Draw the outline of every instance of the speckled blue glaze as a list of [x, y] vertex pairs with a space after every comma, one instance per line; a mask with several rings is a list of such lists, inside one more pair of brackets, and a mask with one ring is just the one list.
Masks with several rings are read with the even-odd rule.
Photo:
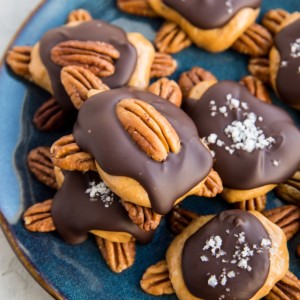
[[[78, 246], [70, 246], [64, 243], [56, 233], [47, 234], [31, 233], [24, 229], [21, 217], [23, 210], [35, 203], [53, 197], [54, 191], [37, 182], [29, 172], [26, 166], [26, 156], [31, 149], [41, 145], [50, 145], [55, 139], [71, 131], [71, 126], [62, 131], [50, 134], [38, 132], [31, 123], [34, 112], [49, 95], [37, 87], [16, 77], [3, 65], [0, 70], [0, 155], [1, 159], [0, 176], [0, 212], [4, 218], [1, 226], [8, 225], [6, 233], [11, 235], [27, 260], [36, 270], [52, 291], [62, 298], [79, 300], [94, 299], [158, 299], [143, 293], [139, 287], [139, 281], [146, 268], [164, 257], [164, 253], [173, 237], [163, 221], [151, 245], [138, 247], [135, 265], [121, 274], [116, 275], [109, 270], [100, 255], [93, 238]], [[64, 23], [69, 12], [74, 9], [83, 8], [88, 9], [95, 18], [100, 18], [121, 26], [128, 31], [140, 31], [152, 40], [156, 31], [161, 24], [161, 20], [151, 20], [127, 15], [117, 11], [114, 0], [87, 1], [79, 0], [67, 1], [53, 0], [46, 2], [32, 18], [17, 37], [14, 45], [31, 45], [38, 41], [45, 31]], [[195, 47], [191, 47], [174, 56], [178, 62], [179, 68], [174, 76], [175, 80], [181, 72], [195, 65], [199, 65], [211, 71], [220, 79], [229, 79], [238, 80], [247, 73], [246, 64], [247, 58], [230, 50], [220, 54], [210, 54]], [[184, 206], [203, 214], [210, 214], [219, 212], [230, 207], [227, 203], [218, 198], [210, 200], [190, 197], [184, 201]], [[262, 14], [271, 9], [280, 7], [289, 11], [300, 10], [300, 5], [297, 0], [263, 0]], [[300, 259], [296, 257], [295, 250], [300, 241], [300, 234], [289, 243], [291, 261], [290, 268], [300, 277]], [[276, 99], [272, 93], [275, 104], [284, 107], [299, 125], [300, 119], [297, 112], [289, 108]], [[272, 192], [268, 196], [268, 209], [282, 204]], [[176, 299], [175, 295], [160, 297], [160, 299]]]

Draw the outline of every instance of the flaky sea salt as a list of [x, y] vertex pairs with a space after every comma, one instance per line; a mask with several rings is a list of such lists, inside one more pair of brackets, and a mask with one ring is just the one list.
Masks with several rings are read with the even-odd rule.
[[218, 281], [215, 275], [211, 275], [208, 280], [208, 285], [214, 288], [215, 287], [218, 285]]
[[89, 194], [90, 198], [90, 201], [96, 201], [100, 200], [105, 204], [103, 205], [107, 208], [113, 203], [114, 197], [112, 191], [108, 188], [104, 182], [100, 182], [97, 184], [93, 181], [91, 182], [89, 182], [89, 188], [86, 189], [85, 193]]

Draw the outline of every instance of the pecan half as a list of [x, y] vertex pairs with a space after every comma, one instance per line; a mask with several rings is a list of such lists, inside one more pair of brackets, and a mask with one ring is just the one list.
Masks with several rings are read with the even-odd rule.
[[177, 66], [177, 64], [176, 60], [172, 58], [169, 54], [156, 52], [155, 55], [153, 63], [151, 67], [151, 71], [150, 76], [151, 78], [158, 77], [164, 77], [172, 75], [176, 70]]
[[67, 23], [76, 22], [87, 22], [92, 20], [93, 19], [89, 12], [87, 10], [83, 9], [77, 9], [79, 10], [74, 10], [70, 12], [67, 19]]
[[238, 202], [235, 204], [237, 208], [243, 210], [248, 211], [255, 210], [260, 212], [264, 210], [266, 206], [266, 203], [267, 199], [266, 195], [263, 195], [261, 196], [247, 200]]
[[37, 232], [50, 232], [56, 230], [53, 220], [51, 216], [52, 199], [51, 199], [44, 201], [45, 202], [35, 204], [28, 209], [27, 209], [23, 215], [23, 221], [24, 219], [25, 226], [28, 231]]
[[281, 184], [278, 185], [275, 190], [276, 194], [283, 200], [290, 203], [300, 206], [300, 170], [298, 170], [292, 177], [285, 182]]
[[112, 242], [97, 236], [96, 237], [96, 242], [101, 253], [104, 259], [113, 272], [119, 273], [129, 268], [134, 263], [136, 250], [135, 246], [135, 242], [122, 243]]
[[300, 298], [300, 281], [292, 272], [288, 271], [288, 273], [279, 281], [276, 284], [272, 289], [269, 294], [266, 298], [268, 300], [299, 300]]
[[162, 26], [159, 30], [155, 38], [154, 44], [159, 51], [159, 52], [170, 53], [176, 53], [188, 47], [192, 44], [192, 42], [186, 33], [175, 23], [167, 21]]
[[206, 179], [204, 183], [199, 191], [196, 195], [210, 198], [215, 197], [215, 196], [223, 191], [223, 186], [222, 181], [218, 173], [212, 169]]
[[166, 260], [161, 260], [163, 261], [160, 261], [156, 264], [151, 266], [147, 269], [143, 275], [142, 279], [140, 281], [140, 285], [143, 291], [151, 295], [155, 295], [156, 296], [166, 294], [170, 294], [174, 293], [173, 287], [171, 282], [169, 278], [169, 272]]
[[268, 54], [271, 47], [273, 43], [273, 39], [272, 36], [267, 29], [260, 25], [254, 22], [239, 38], [232, 46], [233, 49], [241, 53], [253, 56], [263, 56]]
[[73, 65], [64, 67], [61, 71], [61, 81], [74, 106], [79, 109], [82, 104], [88, 99], [88, 91], [92, 89], [98, 90], [103, 88], [107, 90], [109, 89], [106, 85], [102, 83], [101, 79], [94, 75], [91, 71], [80, 66], [74, 66]]
[[122, 203], [124, 207], [128, 212], [128, 214], [130, 218], [133, 222], [135, 224], [141, 229], [145, 231], [148, 231], [153, 230], [157, 228], [160, 222], [162, 216], [154, 212], [153, 209], [141, 206], [122, 200]]
[[287, 240], [289, 240], [297, 233], [300, 228], [300, 210], [297, 206], [291, 205], [285, 205], [280, 207], [265, 211], [263, 213], [268, 219], [280, 227], [284, 232], [286, 236]]
[[184, 209], [177, 205], [172, 210], [169, 216], [168, 221], [171, 231], [176, 235], [180, 234], [198, 215], [195, 213], [191, 211]]
[[268, 59], [266, 58], [251, 58], [249, 61], [248, 65], [248, 69], [251, 74], [255, 77], [259, 79], [263, 82], [267, 84], [271, 83], [270, 82], [270, 63]]
[[34, 115], [33, 120], [34, 125], [35, 124], [36, 128], [42, 131], [52, 131], [60, 128], [64, 123], [65, 117], [66, 117], [63, 110], [54, 97], [51, 97], [51, 98], [44, 102], [37, 110]]
[[182, 73], [179, 78], [178, 83], [182, 91], [184, 98], [188, 97], [188, 95], [192, 88], [200, 82], [207, 81], [213, 81], [217, 82], [217, 78], [210, 72], [200, 67], [196, 66], [197, 67], [194, 67], [190, 70]]
[[90, 170], [95, 171], [97, 170], [95, 164], [93, 157], [88, 153], [82, 151], [76, 143], [72, 134], [70, 134], [59, 139], [53, 144], [50, 150], [51, 156], [52, 161], [54, 165], [65, 170], [71, 171], [75, 170], [85, 172]]
[[128, 13], [140, 16], [149, 17], [155, 17], [159, 16], [157, 14], [152, 8], [148, 2], [148, 0], [117, 0], [117, 4], [119, 9], [127, 13]]
[[144, 101], [136, 99], [124, 99], [116, 104], [116, 112], [117, 116], [124, 128], [129, 134], [135, 143], [149, 156], [153, 159], [160, 162], [165, 160], [170, 152], [178, 153], [181, 147], [179, 138], [175, 130], [165, 117], [152, 106]]
[[269, 93], [263, 82], [259, 79], [253, 76], [244, 76], [240, 81], [240, 83], [244, 85], [252, 95], [266, 103], [272, 103], [272, 101], [269, 95]]
[[182, 93], [179, 86], [178, 85], [175, 81], [167, 79], [168, 78], [161, 78], [152, 84], [148, 89], [148, 91], [163, 98], [179, 107], [181, 106], [182, 100]]
[[31, 55], [32, 47], [30, 46], [14, 46], [10, 51], [9, 49], [6, 59], [7, 64], [8, 64], [15, 74], [16, 74], [28, 80], [32, 79], [31, 78], [31, 75], [29, 69], [29, 64], [31, 59]]
[[113, 46], [109, 44], [103, 42], [93, 41], [84, 41], [70, 40], [68, 41], [62, 42], [54, 46], [51, 50], [51, 58], [54, 63], [62, 67], [71, 65], [75, 65], [83, 67], [93, 72], [96, 76], [103, 77], [109, 76], [113, 74], [115, 70], [114, 61], [119, 58], [120, 54], [118, 50]]
[[286, 11], [282, 9], [275, 9], [269, 11], [263, 16], [262, 21], [263, 26], [266, 28], [273, 34], [277, 33], [282, 23], [290, 14]]
[[29, 169], [38, 180], [42, 183], [54, 189], [57, 189], [57, 184], [54, 171], [54, 167], [50, 157], [50, 147], [39, 147], [30, 151], [27, 158], [27, 162]]

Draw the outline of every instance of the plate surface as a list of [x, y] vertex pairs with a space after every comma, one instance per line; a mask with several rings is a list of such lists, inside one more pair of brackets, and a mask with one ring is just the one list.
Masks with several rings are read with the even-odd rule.
[[[1, 142], [0, 153], [1, 160], [0, 177], [0, 223], [11, 244], [18, 256], [33, 276], [56, 298], [79, 299], [158, 299], [145, 294], [139, 289], [139, 281], [146, 268], [164, 257], [164, 253], [173, 237], [163, 221], [156, 234], [153, 242], [149, 246], [137, 247], [136, 265], [121, 274], [116, 275], [108, 269], [100, 254], [92, 237], [83, 244], [76, 246], [71, 246], [64, 243], [56, 233], [48, 234], [30, 233], [25, 230], [21, 219], [22, 213], [26, 208], [37, 202], [52, 198], [54, 191], [47, 188], [35, 180], [26, 167], [26, 161], [27, 153], [33, 148], [44, 145], [50, 145], [60, 136], [71, 132], [72, 126], [56, 133], [42, 133], [37, 131], [31, 121], [35, 110], [50, 96], [37, 87], [14, 76], [10, 70], [3, 64], [0, 70], [0, 138]], [[32, 45], [48, 30], [64, 23], [69, 12], [74, 9], [81, 8], [89, 10], [94, 18], [100, 18], [123, 27], [127, 31], [140, 31], [152, 40], [162, 21], [136, 17], [124, 14], [116, 9], [115, 0], [89, 1], [78, 0], [68, 1], [52, 0], [44, 3], [21, 30], [12, 45]], [[178, 78], [179, 74], [195, 65], [199, 65], [213, 72], [219, 80], [226, 79], [238, 80], [247, 74], [247, 58], [230, 50], [221, 54], [211, 54], [194, 47], [190, 47], [179, 54], [175, 55], [179, 66], [174, 78]], [[184, 206], [203, 214], [215, 213], [231, 207], [220, 198], [210, 200], [190, 197], [184, 201]], [[262, 7], [262, 14], [271, 9], [280, 7], [291, 12], [300, 8], [298, 1], [292, 0], [265, 0]], [[291, 261], [290, 270], [300, 277], [300, 259], [296, 257], [295, 249], [300, 242], [300, 234], [289, 243]], [[275, 104], [286, 109], [299, 126], [300, 121], [299, 114], [278, 101], [272, 93]], [[271, 192], [268, 196], [268, 208], [282, 205], [281, 201]], [[166, 296], [159, 299], [176, 299], [176, 296]]]

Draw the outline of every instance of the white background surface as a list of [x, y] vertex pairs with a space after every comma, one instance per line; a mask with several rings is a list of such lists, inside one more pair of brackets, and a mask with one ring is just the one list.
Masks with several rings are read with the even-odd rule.
[[[25, 269], [13, 252], [0, 229], [0, 300], [47, 300], [52, 299], [34, 280]], [[0, 0], [0, 58], [3, 55], [7, 45], [20, 25], [30, 12], [41, 0]]]

